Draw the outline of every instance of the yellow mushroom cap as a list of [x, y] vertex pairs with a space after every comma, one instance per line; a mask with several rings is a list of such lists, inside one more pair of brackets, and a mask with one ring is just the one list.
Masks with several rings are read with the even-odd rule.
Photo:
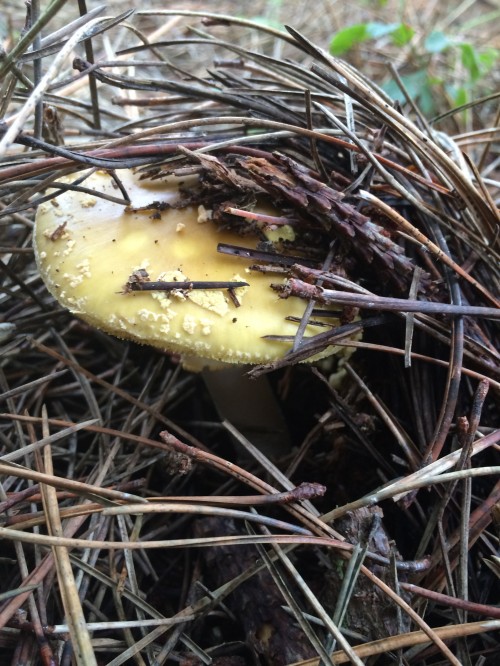
[[[68, 191], [38, 207], [34, 236], [35, 253], [40, 272], [49, 290], [59, 302], [77, 316], [110, 334], [184, 355], [231, 363], [261, 364], [282, 357], [291, 347], [291, 342], [263, 339], [267, 335], [294, 336], [298, 325], [285, 319], [289, 316], [301, 317], [306, 303], [297, 298], [280, 299], [269, 285], [278, 281], [276, 277], [248, 270], [249, 262], [239, 258], [217, 253], [217, 243], [225, 243], [254, 247], [257, 239], [228, 231], [220, 231], [210, 219], [210, 211], [189, 206], [179, 209], [169, 208], [154, 214], [153, 209], [135, 210], [157, 201], [173, 203], [180, 198], [178, 180], [160, 181], [142, 180], [131, 170], [117, 172], [132, 201], [130, 209], [97, 196]], [[203, 281], [246, 282], [250, 285], [233, 290], [240, 307], [235, 304], [227, 290], [133, 291], [124, 292], [124, 287], [133, 275], [155, 281]], [[85, 181], [85, 186], [117, 197], [119, 192], [111, 175], [97, 171]], [[308, 325], [306, 336], [325, 329]]]

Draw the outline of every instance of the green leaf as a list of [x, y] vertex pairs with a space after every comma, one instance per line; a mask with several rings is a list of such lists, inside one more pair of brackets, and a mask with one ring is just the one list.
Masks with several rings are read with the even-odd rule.
[[482, 75], [489, 73], [497, 63], [500, 55], [500, 50], [490, 47], [484, 51], [479, 54], [479, 59], [481, 67]]
[[343, 54], [350, 50], [355, 45], [364, 41], [369, 37], [368, 35], [367, 24], [355, 24], [344, 29], [336, 33], [331, 40], [329, 48], [332, 55], [338, 56]]
[[367, 25], [367, 38], [377, 39], [389, 35], [393, 43], [397, 45], [405, 45], [413, 37], [414, 31], [411, 27], [404, 23], [391, 23], [369, 22]]
[[402, 25], [399, 23], [390, 23], [370, 22], [366, 24], [367, 28], [367, 37], [375, 39], [388, 35], [392, 34]]
[[[405, 75], [401, 77], [402, 82], [408, 94], [416, 103], [425, 115], [432, 115], [435, 111], [435, 98], [432, 82], [429, 78], [427, 71], [424, 68], [415, 72]], [[406, 99], [403, 93], [395, 81], [392, 79], [382, 85], [383, 90], [393, 99], [400, 102], [402, 104], [406, 103]]]
[[[401, 76], [402, 82], [409, 96], [413, 99], [417, 100], [421, 90], [428, 82], [428, 74], [426, 69], [423, 69]], [[402, 103], [406, 101], [403, 93], [395, 81], [392, 79], [383, 85], [383, 89], [394, 99]]]
[[424, 42], [424, 46], [425, 50], [429, 53], [438, 53], [442, 52], [451, 46], [453, 43], [446, 34], [441, 31], [432, 31], [426, 38]]
[[410, 41], [414, 34], [414, 30], [406, 24], [402, 23], [391, 23], [370, 22], [362, 24], [356, 24], [348, 27], [336, 33], [333, 37], [330, 43], [330, 52], [334, 55], [341, 55], [347, 52], [355, 46], [370, 39], [378, 39], [385, 36], [390, 36], [392, 41], [395, 45], [402, 46]]
[[469, 78], [472, 83], [476, 81], [481, 77], [480, 63], [476, 49], [469, 43], [460, 43], [461, 59], [463, 65], [467, 70], [469, 74]]
[[394, 45], [399, 46], [403, 46], [409, 43], [413, 36], [414, 36], [415, 32], [410, 26], [404, 23], [400, 23], [398, 27], [391, 32], [391, 39]]
[[469, 95], [467, 89], [464, 87], [460, 87], [455, 90], [454, 101], [455, 107], [459, 107], [464, 105], [469, 102]]

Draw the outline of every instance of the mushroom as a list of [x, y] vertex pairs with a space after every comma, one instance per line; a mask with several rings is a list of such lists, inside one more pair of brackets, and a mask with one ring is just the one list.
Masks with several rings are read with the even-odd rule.
[[[41, 275], [48, 289], [60, 303], [81, 319], [113, 335], [181, 355], [188, 369], [210, 365], [214, 362], [226, 364], [257, 364], [269, 362], [287, 353], [298, 324], [287, 317], [301, 318], [305, 303], [298, 298], [281, 299], [270, 286], [278, 277], [249, 270], [250, 260], [217, 253], [218, 242], [254, 248], [256, 237], [218, 228], [211, 220], [211, 210], [182, 204], [181, 183], [175, 176], [162, 181], [142, 179], [130, 169], [116, 172], [130, 197], [131, 205], [127, 207], [96, 195], [69, 190], [40, 205], [37, 212], [34, 235], [35, 255]], [[90, 174], [85, 183], [87, 189], [116, 197], [119, 192], [112, 176], [101, 171]], [[191, 289], [190, 285], [202, 281], [230, 284], [234, 288]], [[310, 324], [305, 330], [305, 337], [325, 329]], [[333, 347], [326, 352], [330, 354], [345, 348]], [[182, 188], [197, 184], [183, 181]], [[166, 290], [160, 289], [165, 282], [170, 286]], [[332, 318], [323, 320], [331, 325]], [[265, 336], [280, 336], [276, 340]]]
[[[286, 317], [300, 318], [304, 310], [304, 302], [298, 298], [281, 299], [269, 286], [278, 278], [249, 270], [250, 261], [216, 252], [218, 242], [253, 247], [256, 239], [228, 230], [218, 230], [211, 220], [211, 211], [191, 206], [175, 208], [181, 201], [178, 178], [165, 181], [141, 180], [131, 169], [117, 172], [131, 200], [129, 207], [86, 193], [67, 191], [39, 206], [36, 218], [34, 241], [35, 254], [41, 275], [48, 289], [59, 302], [74, 314], [96, 327], [116, 336], [181, 354], [188, 364], [195, 359], [243, 364], [260, 364], [282, 357], [291, 346], [290, 342], [268, 338], [264, 336], [295, 336], [297, 324]], [[114, 179], [105, 172], [95, 172], [85, 181], [86, 188], [117, 197]], [[189, 289], [192, 282], [211, 282], [235, 285], [234, 289]], [[312, 325], [307, 327], [306, 334], [325, 330]], [[171, 289], [172, 283], [179, 283], [179, 289]], [[162, 282], [171, 287], [162, 290]]]

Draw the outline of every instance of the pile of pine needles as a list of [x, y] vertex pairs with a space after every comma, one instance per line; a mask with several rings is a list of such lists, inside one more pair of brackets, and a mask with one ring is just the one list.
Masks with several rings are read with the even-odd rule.
[[[104, 19], [97, 9], [42, 39], [40, 34], [65, 3], [55, 0], [44, 14], [32, 16], [23, 37], [0, 60], [1, 105], [0, 166], [1, 203], [0, 444], [1, 563], [0, 652], [2, 663], [59, 664], [304, 664], [361, 663], [458, 664], [498, 664], [500, 488], [498, 458], [498, 400], [500, 387], [498, 222], [490, 129], [458, 142], [420, 114], [410, 98], [402, 110], [361, 72], [328, 54], [292, 27], [282, 31], [233, 17], [186, 11], [188, 30], [178, 31], [180, 11], [128, 12]], [[213, 208], [215, 224], [238, 229], [256, 198], [271, 198], [281, 215], [258, 223], [293, 225], [296, 240], [275, 245], [264, 240], [246, 253], [257, 270], [276, 274], [277, 297], [304, 299], [304, 314], [283, 360], [251, 369], [252, 377], [267, 375], [290, 430], [291, 450], [270, 460], [217, 413], [202, 380], [165, 354], [111, 338], [73, 318], [50, 297], [37, 273], [30, 242], [35, 208], [55, 193], [46, 191], [60, 176], [75, 173], [73, 188], [82, 188], [93, 169], [115, 170], [133, 166], [153, 178], [197, 173], [202, 186], [184, 202]], [[354, 347], [341, 388], [329, 382], [330, 368], [300, 363], [334, 343]], [[317, 304], [327, 307], [343, 324], [302, 339]], [[282, 43], [286, 59], [248, 44]], [[219, 248], [238, 256], [237, 245]], [[113, 47], [118, 34], [127, 47]]]

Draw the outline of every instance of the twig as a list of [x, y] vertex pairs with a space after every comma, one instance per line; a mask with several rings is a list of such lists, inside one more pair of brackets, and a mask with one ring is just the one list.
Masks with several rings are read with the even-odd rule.
[[334, 290], [327, 289], [306, 283], [295, 278], [290, 278], [285, 286], [281, 285], [274, 286], [285, 298], [291, 295], [314, 299], [321, 303], [328, 304], [338, 303], [355, 306], [362, 309], [401, 312], [416, 312], [430, 314], [473, 316], [495, 319], [500, 319], [500, 304], [496, 308], [472, 306], [465, 306], [407, 299], [394, 298], [371, 295], [355, 294]]

